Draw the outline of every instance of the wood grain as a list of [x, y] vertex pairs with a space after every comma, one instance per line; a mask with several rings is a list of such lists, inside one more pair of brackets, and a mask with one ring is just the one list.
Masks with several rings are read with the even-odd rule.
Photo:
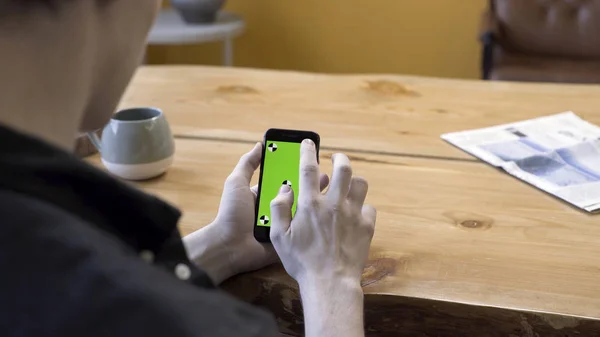
[[438, 139], [442, 133], [489, 126], [571, 110], [593, 123], [600, 124], [600, 85], [544, 84], [474, 81], [390, 75], [329, 75], [231, 68], [176, 66], [148, 66], [140, 69], [124, 98], [122, 107], [155, 106], [164, 109], [176, 135], [259, 141], [267, 128], [274, 127], [314, 130], [321, 134], [323, 147], [362, 150], [387, 153], [460, 158], [472, 158]]
[[[372, 336], [600, 336], [600, 227], [596, 217], [580, 212], [561, 202], [488, 166], [479, 163], [396, 157], [349, 152], [355, 174], [366, 177], [370, 184], [368, 202], [378, 207], [378, 219], [369, 262], [363, 276], [368, 330]], [[189, 233], [209, 223], [216, 213], [223, 182], [241, 155], [250, 149], [251, 145], [228, 142], [177, 139], [174, 165], [165, 176], [136, 185], [167, 200], [183, 209], [182, 232]], [[283, 332], [298, 334], [301, 330], [301, 310], [296, 285], [278, 265], [233, 279], [227, 286], [230, 291], [247, 300], [266, 306], [278, 316]], [[323, 151], [321, 165], [325, 173], [330, 171], [330, 151]], [[89, 159], [99, 166], [98, 156]]]

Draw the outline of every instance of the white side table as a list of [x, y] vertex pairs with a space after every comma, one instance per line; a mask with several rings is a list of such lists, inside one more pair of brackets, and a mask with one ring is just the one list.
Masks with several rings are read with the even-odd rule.
[[207, 24], [187, 24], [175, 9], [165, 9], [160, 12], [154, 25], [148, 36], [148, 44], [153, 45], [197, 44], [207, 42], [224, 41], [223, 58], [223, 64], [227, 66], [233, 66], [233, 39], [242, 34], [245, 28], [245, 23], [241, 16], [225, 12], [219, 12], [216, 22]]

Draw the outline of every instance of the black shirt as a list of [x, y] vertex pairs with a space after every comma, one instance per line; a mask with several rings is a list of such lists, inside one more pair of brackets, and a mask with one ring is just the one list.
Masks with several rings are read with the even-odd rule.
[[132, 188], [69, 154], [36, 139], [0, 127], [0, 335], [4, 337], [31, 336], [78, 336], [166, 336], [173, 337], [204, 336], [224, 337], [277, 336], [276, 327], [271, 316], [258, 309], [234, 299], [215, 288], [208, 276], [189, 261], [177, 227], [180, 212], [166, 203]]

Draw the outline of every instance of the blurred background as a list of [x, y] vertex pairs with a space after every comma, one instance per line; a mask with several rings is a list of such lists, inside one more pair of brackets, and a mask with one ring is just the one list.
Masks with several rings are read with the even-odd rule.
[[[281, 69], [333, 73], [395, 73], [424, 75], [440, 77], [475, 78], [480, 77], [481, 46], [477, 39], [480, 17], [487, 4], [485, 0], [309, 0], [298, 1], [277, 0], [227, 0], [223, 10], [241, 15], [246, 23], [245, 31], [235, 39], [234, 60], [235, 66], [272, 69]], [[149, 46], [147, 61], [152, 64], [189, 64], [222, 65], [222, 42], [213, 42], [194, 45]], [[164, 7], [171, 7], [170, 1], [165, 1]]]
[[299, 1], [277, 0], [171, 0], [165, 2], [163, 10], [150, 34], [146, 62], [153, 64], [174, 64], [231, 65], [245, 67], [332, 73], [388, 73], [474, 79], [549, 82], [600, 83], [600, 0], [307, 0]]

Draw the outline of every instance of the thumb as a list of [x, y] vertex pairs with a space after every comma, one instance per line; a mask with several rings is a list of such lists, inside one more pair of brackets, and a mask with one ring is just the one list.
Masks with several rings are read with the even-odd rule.
[[292, 217], [291, 211], [294, 199], [293, 190], [287, 185], [282, 185], [277, 196], [271, 201], [270, 206], [272, 219], [271, 232], [271, 238], [284, 235], [289, 229], [291, 223]]

